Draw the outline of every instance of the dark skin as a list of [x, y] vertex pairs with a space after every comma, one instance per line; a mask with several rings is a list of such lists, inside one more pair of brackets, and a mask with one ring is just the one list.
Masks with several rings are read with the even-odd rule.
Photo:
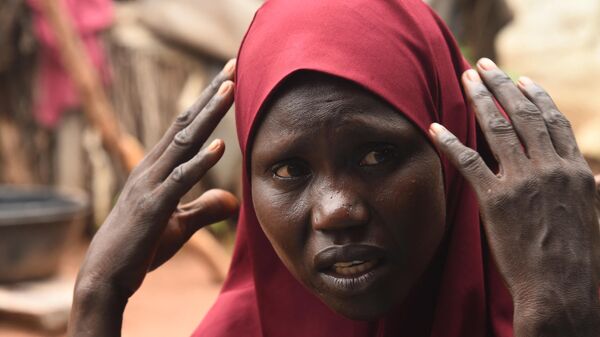
[[[403, 297], [431, 260], [444, 232], [443, 207], [426, 216], [408, 211], [412, 201], [406, 195], [426, 199], [430, 205], [444, 205], [439, 196], [441, 170], [432, 147], [412, 125], [367, 92], [357, 92], [336, 80], [318, 84], [331, 89], [318, 96], [300, 83], [284, 94], [270, 107], [254, 141], [251, 159], [253, 198], [261, 225], [284, 263], [296, 277], [334, 309], [347, 316], [356, 318], [377, 316]], [[598, 299], [598, 221], [593, 207], [595, 194], [594, 179], [579, 152], [567, 121], [540, 87], [524, 78], [517, 86], [501, 71], [488, 61], [480, 61], [476, 72], [468, 72], [462, 77], [466, 93], [474, 107], [480, 124], [501, 166], [500, 174], [492, 173], [476, 152], [465, 147], [449, 132], [439, 125], [431, 125], [430, 139], [470, 182], [478, 196], [487, 240], [497, 265], [513, 297], [515, 305], [515, 336], [600, 336], [600, 306]], [[227, 217], [236, 210], [237, 202], [231, 194], [222, 190], [210, 191], [188, 205], [178, 205], [180, 199], [222, 155], [225, 146], [220, 140], [202, 149], [203, 144], [234, 100], [230, 81], [234, 67], [229, 67], [220, 74], [195, 105], [178, 119], [130, 177], [117, 204], [94, 239], [78, 276], [69, 331], [69, 336], [120, 336], [122, 315], [129, 297], [140, 287], [147, 272], [170, 258], [197, 229]], [[382, 261], [391, 266], [375, 280], [389, 292], [387, 297], [369, 287], [328, 293], [327, 281], [316, 283], [309, 256], [324, 246], [345, 244], [351, 242], [375, 243], [390, 252]], [[305, 172], [289, 166], [273, 165], [287, 158], [289, 152], [309, 163], [312, 176], [292, 189], [273, 174], [284, 176]], [[360, 146], [362, 137], [353, 136], [354, 130], [369, 138], [375, 134], [388, 135], [369, 143], [393, 144], [399, 151], [386, 160], [393, 151], [385, 146]], [[363, 182], [380, 183], [371, 176], [380, 176], [389, 184], [378, 186], [385, 191], [379, 198], [370, 197]], [[320, 126], [282, 135], [269, 124], [292, 128], [297, 122]], [[491, 99], [495, 96], [513, 119], [512, 125], [503, 122]], [[314, 104], [319, 113], [310, 118], [292, 113]], [[435, 234], [427, 236], [409, 227], [410, 222], [422, 224]], [[431, 171], [434, 182], [426, 182], [415, 168]], [[275, 150], [270, 153], [259, 143], [279, 135], [269, 146]], [[293, 149], [281, 149], [285, 143], [301, 143]], [[374, 133], [361, 126], [366, 124], [380, 130]], [[301, 139], [313, 139], [313, 145], [302, 144]], [[350, 112], [336, 107], [361, 107]], [[276, 216], [265, 213], [269, 204]], [[411, 240], [422, 240], [422, 244], [411, 245]], [[404, 279], [390, 280], [401, 273]], [[296, 237], [282, 230], [286, 226]], [[354, 295], [354, 300], [339, 295]], [[270, 169], [270, 177], [262, 168]]]
[[[381, 317], [395, 304], [403, 299], [430, 263], [439, 246], [445, 231], [445, 203], [442, 172], [438, 155], [425, 136], [406, 119], [378, 97], [349, 82], [329, 76], [311, 73], [294, 76], [265, 112], [265, 117], [256, 133], [251, 154], [251, 184], [254, 206], [259, 222], [278, 255], [293, 275], [334, 310], [349, 318], [366, 320]], [[378, 268], [384, 268], [383, 274], [359, 291], [346, 291], [327, 282], [327, 273], [315, 264], [315, 254], [327, 248], [354, 245], [377, 246], [386, 252]], [[337, 282], [355, 282], [354, 278], [336, 278]]]

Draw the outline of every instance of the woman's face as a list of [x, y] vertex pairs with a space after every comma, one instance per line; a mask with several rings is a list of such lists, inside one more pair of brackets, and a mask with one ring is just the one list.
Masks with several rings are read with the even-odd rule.
[[251, 179], [253, 202], [260, 225], [280, 258], [293, 275], [332, 309], [351, 319], [372, 319], [382, 316], [396, 304], [403, 300], [433, 259], [445, 231], [445, 205], [442, 172], [438, 156], [424, 136], [413, 124], [375, 95], [347, 81], [311, 72], [293, 76], [281, 87], [265, 109], [263, 117], [255, 136], [251, 153]]

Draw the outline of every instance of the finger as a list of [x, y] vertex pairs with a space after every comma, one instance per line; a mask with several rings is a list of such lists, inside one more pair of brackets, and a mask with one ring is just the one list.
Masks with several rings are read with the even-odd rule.
[[177, 133], [171, 142], [168, 147], [154, 165], [155, 167], [152, 171], [152, 178], [161, 181], [178, 165], [188, 160], [197, 153], [200, 148], [216, 127], [233, 103], [233, 82], [225, 81], [217, 93], [205, 107], [199, 115], [186, 127]]
[[520, 170], [523, 166], [524, 161], [527, 159], [523, 150], [519, 139], [511, 124], [500, 112], [494, 100], [492, 95], [482, 81], [479, 75], [476, 71], [471, 69], [466, 71], [463, 75], [462, 79], [468, 101], [474, 109], [477, 120], [488, 143], [497, 160], [500, 164], [503, 171]]
[[480, 194], [488, 190], [497, 179], [477, 152], [472, 149], [465, 146], [449, 131], [439, 124], [433, 123], [430, 127], [429, 132], [432, 139], [437, 148], [444, 154], [472, 186], [477, 193]]
[[191, 237], [196, 231], [208, 225], [222, 221], [234, 215], [238, 211], [239, 203], [236, 197], [229, 192], [222, 190], [214, 189], [216, 190], [209, 190], [193, 201], [185, 205], [180, 206], [177, 216], [178, 221], [169, 224], [159, 243], [151, 268], [152, 270], [158, 267], [173, 256]]
[[179, 210], [180, 214], [177, 216], [188, 226], [193, 226], [194, 233], [198, 229], [210, 224], [220, 221], [232, 215], [236, 212], [239, 206], [239, 201], [232, 193], [219, 189], [212, 189], [204, 193], [196, 199], [186, 204], [182, 205]]
[[196, 155], [188, 161], [174, 168], [170, 175], [165, 180], [157, 189], [158, 193], [165, 200], [175, 201], [178, 203], [181, 198], [186, 193], [200, 180], [211, 167], [215, 165], [222, 156], [224, 151], [224, 144], [222, 140], [216, 139], [207, 147], [203, 149]]
[[511, 79], [490, 60], [484, 57], [477, 63], [477, 67], [484, 82], [508, 114], [516, 131], [522, 142], [530, 158], [544, 158], [546, 161], [548, 154], [554, 154], [555, 152], [543, 118], [541, 113], [537, 106], [524, 96]]
[[518, 82], [518, 86], [525, 96], [533, 102], [539, 109], [542, 113], [546, 126], [551, 138], [552, 143], [558, 155], [564, 158], [573, 158], [582, 159], [582, 156], [578, 148], [574, 134], [570, 123], [567, 119], [560, 111], [552, 99], [545, 90], [526, 77], [521, 77]]
[[147, 155], [143, 162], [144, 164], [149, 165], [156, 161], [169, 145], [177, 133], [190, 124], [208, 103], [217, 92], [221, 86], [226, 81], [233, 80], [236, 66], [236, 59], [231, 59], [224, 67], [219, 74], [215, 77], [204, 91], [200, 95], [196, 102], [186, 110], [177, 116], [173, 123], [159, 141]]

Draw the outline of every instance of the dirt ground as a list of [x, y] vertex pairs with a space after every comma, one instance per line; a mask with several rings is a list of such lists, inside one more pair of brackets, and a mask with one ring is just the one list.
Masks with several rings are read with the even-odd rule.
[[[166, 264], [157, 270], [149, 274], [142, 287], [131, 299], [126, 309], [123, 326], [123, 335], [128, 337], [149, 336], [189, 336], [213, 303], [217, 296], [221, 285], [212, 281], [207, 268], [199, 258], [191, 250], [184, 249]], [[16, 322], [0, 315], [0, 337], [63, 337], [65, 333], [53, 334], [45, 333], [30, 327], [22, 322]], [[81, 242], [69, 250], [62, 266], [61, 275], [75, 277], [79, 265], [84, 255], [87, 243]]]

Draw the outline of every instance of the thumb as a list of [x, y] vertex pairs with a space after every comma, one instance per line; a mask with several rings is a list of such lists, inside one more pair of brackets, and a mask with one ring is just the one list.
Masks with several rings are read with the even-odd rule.
[[239, 203], [237, 199], [232, 193], [219, 189], [214, 189], [206, 192], [193, 201], [180, 206], [178, 217], [182, 225], [189, 228], [185, 228], [190, 232], [190, 236], [196, 231], [203, 227], [223, 220], [235, 214], [239, 207]]

